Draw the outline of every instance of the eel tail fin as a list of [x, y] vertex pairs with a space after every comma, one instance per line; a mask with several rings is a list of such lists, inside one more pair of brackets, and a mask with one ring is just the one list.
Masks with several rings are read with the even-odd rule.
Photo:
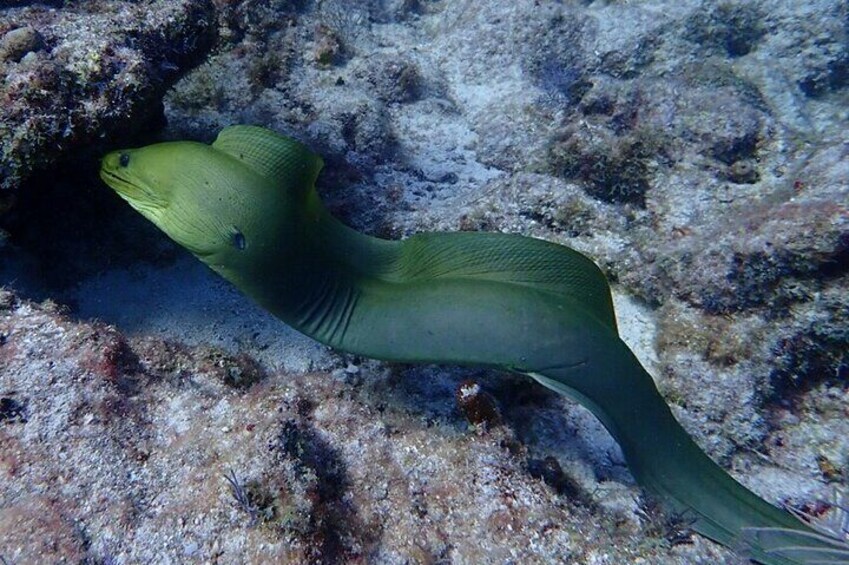
[[845, 495], [839, 491], [835, 491], [833, 500], [821, 502], [826, 509], [823, 514], [815, 515], [789, 507], [785, 507], [789, 512], [812, 527], [814, 531], [803, 531], [785, 528], [763, 527], [742, 528], [739, 552], [746, 554], [749, 547], [770, 547], [769, 554], [813, 565], [826, 565], [849, 564], [849, 507], [843, 499]]
[[849, 565], [849, 545], [843, 540], [825, 533], [804, 531], [791, 528], [767, 527], [743, 527], [741, 533], [739, 553], [749, 556], [751, 551], [757, 551], [757, 554], [751, 554], [752, 559], [760, 560], [758, 554], [766, 558], [776, 560], [776, 562], [797, 563], [807, 565]]

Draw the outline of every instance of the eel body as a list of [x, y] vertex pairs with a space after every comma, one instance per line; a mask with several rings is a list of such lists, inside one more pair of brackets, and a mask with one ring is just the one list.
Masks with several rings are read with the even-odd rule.
[[849, 550], [837, 540], [822, 536], [789, 513], [764, 501], [738, 483], [704, 453], [677, 422], [647, 372], [618, 335], [609, 286], [603, 274], [590, 259], [567, 247], [521, 236], [478, 233], [424, 233], [399, 242], [368, 237], [341, 224], [324, 209], [314, 186], [323, 161], [302, 144], [263, 128], [234, 125], [223, 130], [213, 144], [170, 142], [110, 153], [102, 161], [101, 178], [138, 211], [210, 267], [287, 324], [325, 344], [341, 350], [383, 360], [489, 366], [527, 374], [544, 385], [583, 404], [597, 416], [621, 446], [635, 480], [704, 535], [768, 565], [849, 563]]

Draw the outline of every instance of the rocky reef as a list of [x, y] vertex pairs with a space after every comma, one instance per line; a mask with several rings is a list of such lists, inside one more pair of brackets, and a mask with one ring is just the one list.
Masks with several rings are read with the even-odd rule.
[[0, 190], [16, 189], [35, 171], [42, 170], [91, 146], [103, 147], [119, 138], [126, 139], [161, 122], [161, 100], [164, 93], [185, 70], [202, 59], [215, 41], [217, 29], [215, 8], [210, 1], [180, 1], [165, 0], [144, 2], [58, 2], [61, 7], [37, 2], [19, 2], [20, 6], [0, 10], [0, 94]]
[[407, 562], [650, 563], [738, 563], [739, 557], [687, 531], [687, 524], [640, 498], [616, 445], [587, 412], [519, 377], [480, 370], [383, 364], [333, 352], [287, 330], [198, 265], [119, 202], [96, 178], [97, 160], [106, 148], [161, 139], [211, 140], [224, 125], [252, 122], [308, 142], [327, 161], [318, 186], [333, 212], [355, 228], [391, 239], [430, 229], [514, 232], [567, 244], [593, 257], [613, 282], [621, 330], [689, 432], [733, 475], [770, 501], [828, 519], [839, 513], [830, 498], [849, 482], [849, 148], [844, 135], [849, 88], [846, 5], [838, 0], [678, 1], [292, 1], [151, 1], [18, 2], [0, 10], [0, 234], [0, 513], [0, 557], [7, 562]]

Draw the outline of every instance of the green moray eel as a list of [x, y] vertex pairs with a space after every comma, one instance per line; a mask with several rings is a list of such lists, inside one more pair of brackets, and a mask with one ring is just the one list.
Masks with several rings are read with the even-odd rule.
[[334, 219], [323, 206], [314, 187], [323, 161], [302, 144], [263, 128], [235, 125], [223, 130], [213, 144], [170, 142], [110, 153], [103, 159], [100, 177], [134, 208], [215, 271], [290, 326], [333, 348], [382, 360], [488, 366], [523, 373], [590, 408], [617, 441], [637, 482], [704, 535], [768, 565], [849, 562], [845, 546], [812, 530], [794, 516], [758, 498], [713, 462], [679, 425], [645, 369], [619, 337], [608, 282], [590, 259], [564, 246], [516, 235], [473, 233], [423, 233], [402, 241], [388, 241], [362, 235]]

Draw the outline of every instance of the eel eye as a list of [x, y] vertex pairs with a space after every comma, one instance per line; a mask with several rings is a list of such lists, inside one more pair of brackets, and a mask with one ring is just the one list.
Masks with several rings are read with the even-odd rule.
[[123, 167], [127, 167], [129, 164], [130, 159], [130, 155], [127, 153], [121, 153], [119, 156], [119, 161], [118, 159], [119, 166]]
[[238, 229], [234, 229], [234, 233], [232, 234], [231, 239], [233, 246], [237, 249], [241, 251], [245, 249], [247, 245], [246, 239], [244, 235]]

